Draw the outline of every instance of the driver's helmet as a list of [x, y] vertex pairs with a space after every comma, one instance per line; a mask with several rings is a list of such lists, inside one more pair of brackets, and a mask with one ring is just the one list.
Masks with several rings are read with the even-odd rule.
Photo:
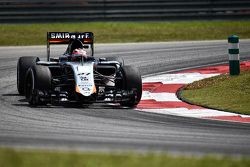
[[84, 57], [82, 58], [87, 58], [88, 56], [87, 57], [87, 53], [84, 49], [80, 48], [76, 48], [78, 49], [74, 49], [72, 52], [71, 57], [72, 61], [77, 61], [80, 59], [78, 58]]
[[76, 55], [74, 56], [80, 56], [87, 57], [87, 53], [84, 49], [80, 48], [76, 48], [78, 49], [74, 49], [72, 52], [72, 56]]

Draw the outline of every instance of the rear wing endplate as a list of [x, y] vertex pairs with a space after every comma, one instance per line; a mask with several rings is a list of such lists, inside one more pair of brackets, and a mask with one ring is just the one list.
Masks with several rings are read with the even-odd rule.
[[69, 44], [70, 40], [74, 39], [78, 39], [84, 44], [89, 44], [91, 45], [92, 53], [93, 55], [93, 48], [94, 50], [93, 44], [94, 36], [92, 32], [86, 32], [82, 33], [76, 32], [47, 32], [47, 61], [50, 61], [50, 45], [57, 44]]

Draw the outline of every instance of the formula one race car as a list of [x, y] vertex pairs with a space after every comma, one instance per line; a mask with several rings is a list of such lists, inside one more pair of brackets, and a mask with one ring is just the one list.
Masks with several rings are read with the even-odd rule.
[[[141, 77], [137, 68], [125, 65], [123, 61], [116, 57], [98, 58], [94, 58], [93, 33], [89, 32], [81, 33], [57, 32], [47, 32], [47, 61], [42, 61], [37, 57], [20, 57], [17, 64], [17, 88], [19, 93], [25, 96], [30, 105], [62, 104], [72, 102], [76, 102], [80, 104], [90, 104], [95, 102], [118, 103], [122, 106], [132, 107], [138, 104], [142, 95], [142, 84]], [[56, 58], [50, 58], [50, 44], [69, 44], [64, 54]]]

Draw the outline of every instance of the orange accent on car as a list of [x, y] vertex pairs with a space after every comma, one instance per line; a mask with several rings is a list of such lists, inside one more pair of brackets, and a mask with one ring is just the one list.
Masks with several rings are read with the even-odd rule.
[[77, 93], [81, 93], [80, 90], [79, 86], [76, 86], [75, 90]]
[[91, 38], [85, 38], [84, 41], [84, 43], [92, 43], [93, 42]]
[[96, 91], [96, 87], [95, 84], [92, 92], [92, 93], [96, 93], [97, 89]]

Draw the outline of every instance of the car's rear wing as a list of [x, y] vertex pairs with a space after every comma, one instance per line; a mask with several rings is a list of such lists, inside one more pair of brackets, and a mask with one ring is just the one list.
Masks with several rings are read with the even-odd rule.
[[76, 32], [47, 32], [47, 60], [50, 61], [50, 45], [57, 44], [69, 44], [70, 40], [74, 39], [78, 39], [84, 44], [89, 44], [91, 45], [92, 53], [93, 55], [94, 51], [93, 43], [94, 39], [94, 36], [92, 32], [86, 32], [82, 33]]

